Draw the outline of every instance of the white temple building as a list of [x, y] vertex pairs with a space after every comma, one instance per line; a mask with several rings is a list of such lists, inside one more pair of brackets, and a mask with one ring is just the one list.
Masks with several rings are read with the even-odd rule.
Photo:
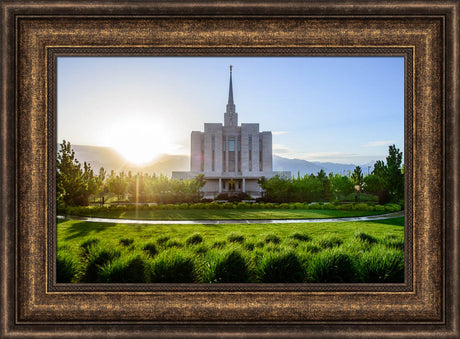
[[291, 173], [287, 171], [281, 172], [274, 172], [272, 166], [272, 133], [268, 131], [259, 132], [259, 123], [243, 123], [238, 126], [238, 113], [236, 113], [233, 97], [232, 76], [232, 66], [230, 66], [230, 76], [228, 102], [224, 116], [224, 123], [204, 123], [204, 132], [198, 131], [191, 131], [191, 172], [172, 172], [172, 178], [179, 179], [192, 178], [203, 173], [206, 183], [202, 190], [205, 198], [214, 198], [221, 193], [234, 193], [245, 192], [255, 198], [260, 197], [262, 192], [257, 180], [262, 177], [270, 178], [276, 175], [290, 177]]

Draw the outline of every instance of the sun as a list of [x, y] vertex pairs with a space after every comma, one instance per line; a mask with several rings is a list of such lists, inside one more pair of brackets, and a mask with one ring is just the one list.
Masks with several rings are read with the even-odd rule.
[[137, 121], [126, 121], [124, 122], [114, 123], [111, 127], [106, 139], [108, 145], [114, 149], [129, 162], [137, 165], [141, 165], [149, 162], [161, 155], [169, 152], [171, 142], [164, 127], [158, 124], [149, 123]]

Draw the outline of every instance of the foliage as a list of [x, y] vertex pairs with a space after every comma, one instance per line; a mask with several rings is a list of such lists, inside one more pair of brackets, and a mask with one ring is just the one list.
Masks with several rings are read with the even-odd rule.
[[352, 256], [340, 249], [336, 248], [332, 248], [321, 252], [313, 256], [309, 263], [308, 270], [307, 281], [315, 283], [351, 283], [357, 281], [357, 271]]
[[56, 174], [57, 194], [57, 201], [58, 207], [62, 207], [82, 205], [88, 205], [90, 195], [96, 193], [99, 185], [89, 164], [85, 162], [82, 170], [80, 162], [75, 157], [75, 153], [71, 146], [70, 142], [63, 141], [59, 146], [56, 166], [57, 170]]
[[203, 273], [203, 282], [214, 283], [245, 283], [250, 281], [250, 274], [248, 264], [246, 260], [237, 249], [232, 249], [220, 254], [215, 254], [207, 257], [205, 264], [205, 270]]
[[186, 244], [189, 245], [195, 245], [201, 243], [203, 241], [203, 237], [198, 233], [195, 233], [186, 239]]
[[270, 252], [261, 259], [257, 272], [258, 279], [260, 282], [271, 283], [302, 283], [305, 277], [305, 270], [298, 257], [294, 252], [288, 251], [290, 252]]
[[184, 251], [173, 249], [175, 250], [167, 250], [161, 253], [152, 261], [147, 264], [146, 277], [147, 282], [154, 283], [189, 283], [196, 282], [197, 279], [194, 259], [191, 255]]
[[[167, 225], [141, 225], [134, 227], [123, 224], [104, 224], [71, 220], [59, 222], [57, 233], [57, 281], [77, 283], [118, 282], [192, 283], [205, 282], [287, 282], [322, 282], [337, 281], [376, 282], [403, 281], [402, 271], [404, 263], [404, 218], [368, 222], [314, 223], [308, 225], [308, 236], [305, 223], [279, 224], [225, 225], [182, 225], [178, 227]], [[187, 239], [199, 239], [194, 234], [200, 234], [201, 242], [185, 246]], [[128, 248], [120, 243], [120, 239], [134, 239]], [[276, 244], [271, 241], [265, 243], [264, 238], [280, 240]], [[366, 267], [374, 261], [376, 268]], [[228, 242], [227, 238], [240, 240], [236, 242]], [[347, 257], [342, 259], [336, 252], [343, 254]], [[168, 247], [173, 244], [181, 246]]]

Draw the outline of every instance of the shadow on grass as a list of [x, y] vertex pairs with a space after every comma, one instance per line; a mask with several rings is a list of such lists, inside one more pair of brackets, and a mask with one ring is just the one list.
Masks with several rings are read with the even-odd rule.
[[373, 220], [368, 220], [365, 222], [370, 223], [383, 224], [387, 225], [398, 226], [404, 226], [405, 218], [403, 217], [400, 217], [396, 218], [387, 219]]
[[80, 222], [76, 222], [69, 226], [66, 232], [69, 234], [64, 239], [69, 240], [81, 237], [85, 237], [89, 235], [93, 235], [106, 230], [114, 226], [116, 224], [102, 223], [98, 223], [82, 221]]

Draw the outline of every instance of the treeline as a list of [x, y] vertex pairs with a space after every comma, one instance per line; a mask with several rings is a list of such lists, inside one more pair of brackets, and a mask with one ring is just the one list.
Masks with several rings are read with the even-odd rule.
[[57, 201], [58, 207], [79, 206], [85, 206], [89, 204], [90, 198], [104, 204], [105, 196], [109, 194], [116, 197], [118, 202], [124, 201], [133, 202], [180, 203], [187, 203], [198, 202], [202, 197], [201, 188], [205, 185], [204, 177], [200, 175], [193, 179], [183, 180], [175, 180], [162, 175], [158, 176], [141, 173], [134, 174], [121, 172], [117, 173], [113, 171], [108, 175], [102, 167], [96, 176], [90, 165], [85, 162], [81, 164], [76, 158], [70, 143], [64, 140], [60, 145], [57, 158]]
[[264, 191], [264, 200], [279, 203], [287, 202], [340, 201], [346, 200], [347, 196], [356, 193], [355, 198], [358, 199], [360, 194], [366, 193], [377, 197], [380, 204], [385, 204], [390, 202], [399, 203], [404, 197], [404, 169], [402, 165], [402, 153], [394, 145], [390, 145], [386, 162], [381, 161], [377, 161], [371, 174], [364, 176], [361, 169], [358, 165], [349, 176], [329, 173], [329, 176], [322, 170], [315, 175], [314, 174], [295, 177], [291, 178], [276, 176], [269, 179], [262, 177], [259, 181], [260, 186]]

